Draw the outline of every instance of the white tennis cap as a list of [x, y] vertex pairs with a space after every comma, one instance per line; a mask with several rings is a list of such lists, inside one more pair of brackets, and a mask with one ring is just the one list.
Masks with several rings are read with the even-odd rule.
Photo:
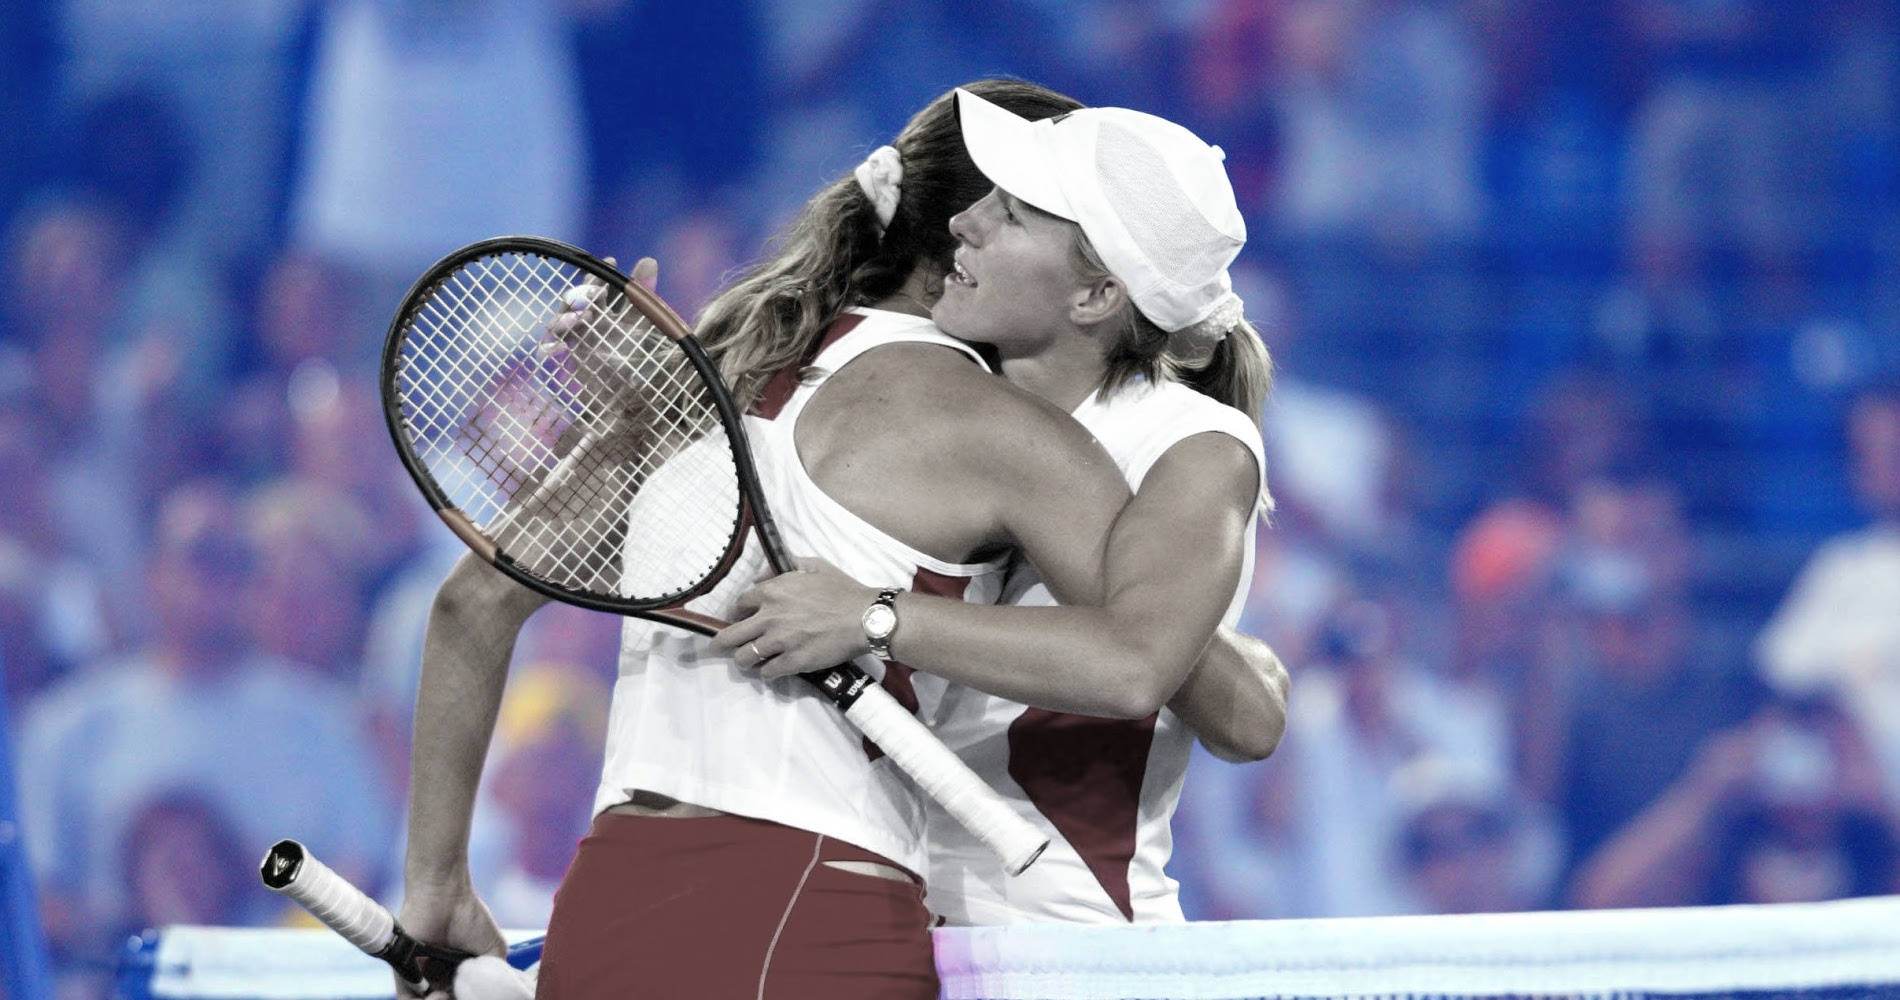
[[974, 163], [995, 185], [1034, 207], [1077, 223], [1111, 271], [1128, 286], [1136, 307], [1160, 328], [1172, 333], [1203, 322], [1219, 328], [1208, 332], [1220, 336], [1240, 318], [1240, 301], [1233, 295], [1227, 268], [1245, 243], [1245, 226], [1223, 165], [1224, 153], [1179, 125], [1153, 115], [1122, 108], [1087, 108], [1032, 123], [964, 89], [955, 91], [962, 135]]

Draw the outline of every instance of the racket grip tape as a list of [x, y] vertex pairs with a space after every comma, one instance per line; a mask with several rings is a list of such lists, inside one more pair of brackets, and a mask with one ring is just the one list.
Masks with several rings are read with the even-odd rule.
[[261, 862], [260, 875], [267, 888], [294, 901], [357, 948], [390, 964], [400, 976], [421, 992], [428, 992], [430, 979], [452, 980], [455, 965], [467, 955], [422, 944], [405, 933], [388, 910], [313, 856], [301, 843], [286, 839], [275, 844]]
[[920, 788], [995, 852], [1011, 875], [1021, 874], [1040, 856], [1050, 843], [1049, 837], [1023, 817], [879, 685], [867, 685], [845, 712], [847, 718], [917, 783]]

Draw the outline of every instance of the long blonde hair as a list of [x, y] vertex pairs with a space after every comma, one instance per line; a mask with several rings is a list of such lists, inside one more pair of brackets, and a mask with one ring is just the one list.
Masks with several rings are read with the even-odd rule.
[[[835, 181], [808, 202], [797, 219], [774, 242], [772, 250], [706, 306], [698, 322], [697, 337], [715, 357], [741, 406], [749, 406], [773, 374], [807, 358], [821, 334], [847, 308], [879, 301], [899, 291], [914, 271], [923, 268], [932, 285], [938, 289], [957, 242], [948, 229], [949, 219], [986, 194], [991, 186], [964, 149], [952, 91], [939, 97], [915, 115], [893, 142], [903, 167], [900, 199], [893, 217], [880, 235], [875, 208], [851, 175]], [[987, 79], [964, 85], [967, 90], [1032, 121], [1077, 109], [1081, 103], [1054, 91], [1021, 80]]]

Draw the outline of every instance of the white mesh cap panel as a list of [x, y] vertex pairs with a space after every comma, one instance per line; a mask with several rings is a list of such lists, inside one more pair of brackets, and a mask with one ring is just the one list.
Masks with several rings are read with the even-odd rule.
[[1179, 285], [1193, 287], [1206, 283], [1226, 267], [1240, 245], [1209, 223], [1179, 184], [1156, 182], [1174, 175], [1164, 157], [1137, 134], [1108, 120], [1100, 124], [1096, 140], [1096, 169], [1103, 192], [1136, 245], [1158, 274]]

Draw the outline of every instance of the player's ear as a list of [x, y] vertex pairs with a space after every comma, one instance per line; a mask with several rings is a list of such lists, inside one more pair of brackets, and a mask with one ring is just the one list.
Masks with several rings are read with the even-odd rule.
[[1070, 296], [1069, 319], [1080, 327], [1092, 327], [1117, 316], [1130, 302], [1127, 288], [1118, 278], [1108, 275], [1078, 289]]

